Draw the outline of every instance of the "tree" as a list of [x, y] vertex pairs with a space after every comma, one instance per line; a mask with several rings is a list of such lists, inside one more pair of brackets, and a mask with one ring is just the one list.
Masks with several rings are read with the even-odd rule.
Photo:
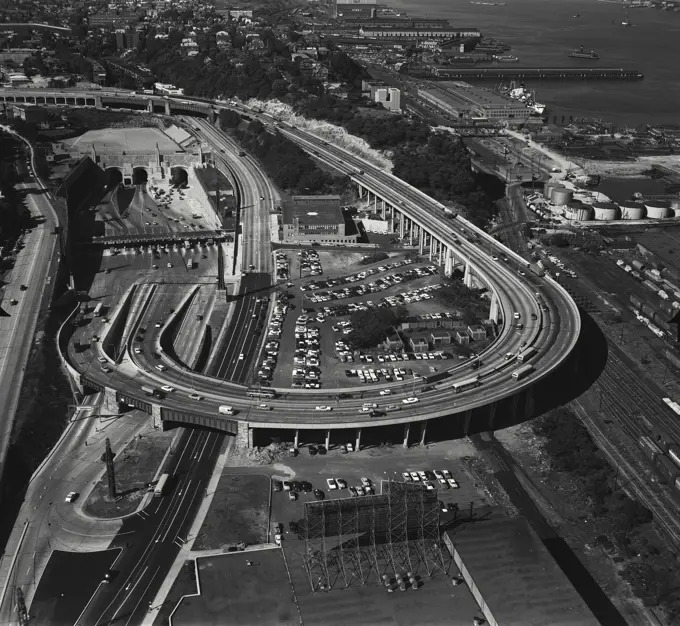
[[356, 312], [352, 314], [350, 319], [353, 330], [348, 336], [350, 344], [354, 349], [366, 349], [375, 347], [385, 339], [395, 325], [407, 317], [407, 311], [402, 307], [394, 309], [382, 309]]

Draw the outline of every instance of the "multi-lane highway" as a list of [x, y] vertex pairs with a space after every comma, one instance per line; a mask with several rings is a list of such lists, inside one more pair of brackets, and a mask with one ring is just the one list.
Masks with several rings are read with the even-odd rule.
[[[19, 191], [25, 194], [26, 204], [36, 225], [22, 237], [23, 248], [17, 253], [15, 265], [11, 272], [10, 280], [4, 289], [0, 306], [7, 315], [0, 318], [0, 476], [1, 480], [25, 370], [51, 262], [57, 249], [58, 238], [52, 234], [58, 222], [56, 215], [46, 191], [38, 177], [17, 186]], [[34, 168], [33, 150], [30, 146], [30, 161]]]
[[[130, 359], [136, 373], [132, 379], [123, 372], [115, 378], [117, 388], [133, 396], [141, 396], [140, 385], [169, 383], [176, 387], [171, 403], [172, 408], [217, 416], [219, 404], [231, 404], [252, 423], [271, 423], [275, 418], [278, 425], [303, 428], [315, 424], [378, 425], [441, 416], [485, 405], [512, 394], [550, 372], [562, 362], [577, 340], [580, 324], [577, 310], [569, 295], [553, 282], [526, 271], [526, 263], [489, 238], [481, 237], [474, 244], [466, 239], [471, 230], [469, 225], [461, 226], [458, 220], [444, 220], [441, 208], [437, 203], [390, 174], [351, 154], [299, 129], [287, 127], [282, 131], [300, 145], [372, 190], [456, 251], [456, 255], [469, 261], [495, 294], [507, 320], [518, 312], [526, 327], [520, 333], [508, 322], [494, 344], [482, 357], [479, 372], [482, 387], [459, 394], [452, 404], [451, 389], [443, 388], [420, 394], [420, 402], [387, 417], [368, 420], [357, 415], [361, 402], [358, 398], [348, 399], [331, 412], [321, 414], [313, 409], [329, 397], [327, 391], [279, 389], [287, 397], [269, 402], [275, 412], [259, 412], [253, 402], [245, 396], [245, 387], [223, 381], [217, 386], [215, 379], [179, 369], [166, 355], [161, 355], [168, 371], [161, 373], [154, 370], [153, 363], [133, 354]], [[251, 185], [250, 197], [244, 190], [243, 254], [242, 267], [256, 266], [256, 274], [266, 276], [271, 263], [268, 250], [268, 231], [262, 229], [257, 237], [249, 236], [248, 227], [257, 230], [257, 224], [264, 224], [270, 192], [248, 157], [240, 157], [233, 143], [204, 122], [194, 120], [194, 127], [206, 130], [204, 137], [219, 153], [228, 155], [230, 164], [245, 190]], [[524, 380], [517, 382], [510, 377], [517, 363], [504, 360], [505, 352], [518, 352], [524, 342], [540, 351], [534, 362], [537, 371]], [[242, 321], [255, 313], [255, 305], [245, 297], [238, 299], [242, 308], [235, 311], [235, 318]], [[224, 362], [233, 368], [236, 350], [226, 345]], [[463, 364], [451, 368], [452, 382], [466, 375]], [[392, 399], [397, 403], [412, 393], [409, 385]], [[512, 260], [508, 263], [496, 262], [492, 257], [505, 252]], [[248, 221], [248, 206], [254, 207], [256, 193], [260, 204], [256, 211], [251, 211], [252, 221]], [[103, 378], [91, 369], [87, 376]], [[191, 399], [190, 394], [201, 394], [202, 400]], [[249, 332], [240, 324], [241, 334]], [[101, 349], [95, 344], [93, 351]]]

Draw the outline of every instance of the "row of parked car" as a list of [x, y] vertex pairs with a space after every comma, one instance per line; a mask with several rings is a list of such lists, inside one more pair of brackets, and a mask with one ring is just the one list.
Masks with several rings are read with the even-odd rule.
[[428, 490], [441, 489], [458, 489], [460, 485], [453, 477], [450, 471], [445, 469], [439, 470], [428, 470], [406, 471], [402, 473], [403, 480], [407, 482], [423, 484]]
[[370, 293], [377, 293], [383, 291], [403, 282], [414, 280], [421, 277], [435, 274], [438, 269], [434, 266], [429, 266], [426, 268], [415, 268], [380, 278], [376, 281], [356, 286], [348, 287], [336, 290], [315, 292], [314, 294], [306, 297], [313, 302], [323, 302], [358, 297]]
[[295, 328], [295, 351], [293, 356], [294, 364], [292, 383], [293, 388], [319, 389], [321, 385], [320, 352], [320, 332], [318, 328], [307, 325], [308, 321], [306, 316], [299, 316]]
[[[267, 339], [265, 345], [263, 358], [258, 371], [258, 379], [261, 384], [270, 384], [276, 367], [280, 345], [278, 339], [280, 337], [282, 324], [288, 309], [286, 302], [282, 300], [277, 300], [270, 323]], [[263, 301], [268, 301], [263, 298]]]
[[314, 277], [322, 274], [322, 267], [320, 262], [318, 253], [314, 250], [304, 250], [296, 254], [301, 259], [299, 260], [301, 273], [303, 272]]
[[277, 250], [275, 254], [276, 276], [277, 280], [289, 280], [289, 263], [287, 254], [281, 250]]
[[301, 291], [313, 291], [330, 287], [362, 281], [369, 276], [414, 263], [409, 259], [401, 261], [387, 264], [376, 268], [367, 269], [358, 273], [332, 279], [311, 282], [306, 285], [301, 286]]
[[284, 481], [274, 480], [272, 484], [274, 492], [287, 492], [290, 500], [293, 501], [298, 500], [299, 494], [312, 493], [317, 500], [321, 500], [325, 499], [325, 492], [319, 488], [315, 489], [310, 481]]

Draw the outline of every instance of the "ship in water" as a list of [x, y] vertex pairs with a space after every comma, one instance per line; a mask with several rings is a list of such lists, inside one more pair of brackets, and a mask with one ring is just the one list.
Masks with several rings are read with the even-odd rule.
[[496, 90], [512, 99], [524, 103], [527, 107], [531, 109], [538, 115], [542, 115], [546, 109], [546, 105], [536, 101], [535, 92], [527, 90], [522, 84], [518, 88], [514, 82], [508, 87], [499, 86]]
[[471, 4], [487, 6], [506, 6], [506, 2], [491, 2], [475, 0], [470, 0]]
[[580, 46], [580, 49], [572, 51], [568, 56], [572, 58], [592, 59], [596, 60], [600, 58], [598, 54], [593, 51], [585, 51], [583, 46]]
[[628, 14], [626, 11], [624, 19], [621, 23], [622, 26], [625, 27], [631, 27], [632, 25], [628, 18]]

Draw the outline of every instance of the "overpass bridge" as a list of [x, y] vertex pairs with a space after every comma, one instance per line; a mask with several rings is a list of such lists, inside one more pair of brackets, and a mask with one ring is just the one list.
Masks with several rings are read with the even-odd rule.
[[[332, 390], [351, 395], [330, 412], [317, 412], [314, 407], [328, 403], [329, 390], [274, 389], [278, 397], [266, 400], [272, 411], [264, 410], [246, 394], [246, 387], [191, 372], [159, 350], [166, 370], [157, 373], [156, 361], [147, 361], [127, 348], [125, 361], [112, 378], [86, 363], [69, 363], [70, 370], [82, 389], [103, 389], [111, 410], [117, 410], [117, 402], [128, 402], [149, 412], [159, 424], [179, 423], [198, 424], [235, 433], [244, 445], [255, 445], [264, 431], [294, 431], [293, 440], [315, 436], [329, 442], [332, 432], [351, 430], [359, 445], [362, 431], [389, 432], [392, 440], [396, 427], [402, 428], [405, 445], [412, 441], [414, 424], [421, 442], [437, 428], [458, 428], [459, 436], [495, 427], [519, 416], [527, 420], [535, 411], [534, 390], [538, 383], [560, 374], [568, 364], [568, 357], [576, 345], [580, 329], [580, 315], [573, 300], [557, 282], [531, 273], [528, 262], [461, 217], [450, 219], [444, 206], [384, 170], [308, 132], [242, 106], [229, 107], [274, 126], [308, 152], [314, 151], [321, 160], [351, 177], [363, 197], [388, 220], [399, 236], [440, 265], [447, 275], [460, 267], [466, 286], [485, 285], [491, 295], [491, 317], [503, 326], [493, 345], [481, 355], [477, 374], [479, 385], [459, 393], [455, 385], [471, 375], [467, 365], [457, 364], [447, 370], [451, 376], [428, 391], [418, 382], [418, 404], [402, 403], [413, 393], [411, 384], [395, 388], [392, 398], [399, 410], [381, 417], [368, 419], [361, 411], [362, 401], [380, 390], [365, 387]], [[233, 147], [205, 120], [193, 120], [207, 142], [220, 152], [233, 152]], [[505, 358], [506, 353], [517, 355], [529, 346], [536, 349], [531, 371], [521, 378], [514, 376], [519, 363]], [[141, 385], [159, 386], [170, 383], [176, 389], [171, 398], [149, 398], [141, 390]], [[252, 168], [247, 177], [262, 176], [250, 159], [235, 160], [240, 168]], [[236, 408], [236, 415], [228, 418], [220, 414], [219, 407], [225, 403]], [[99, 342], [92, 345], [93, 356], [108, 358]], [[198, 103], [192, 105], [218, 111], [222, 104]], [[516, 315], [524, 322], [524, 329], [516, 328]], [[182, 98], [171, 99], [171, 106], [182, 105]], [[242, 177], [246, 174], [236, 169], [235, 176]]]

